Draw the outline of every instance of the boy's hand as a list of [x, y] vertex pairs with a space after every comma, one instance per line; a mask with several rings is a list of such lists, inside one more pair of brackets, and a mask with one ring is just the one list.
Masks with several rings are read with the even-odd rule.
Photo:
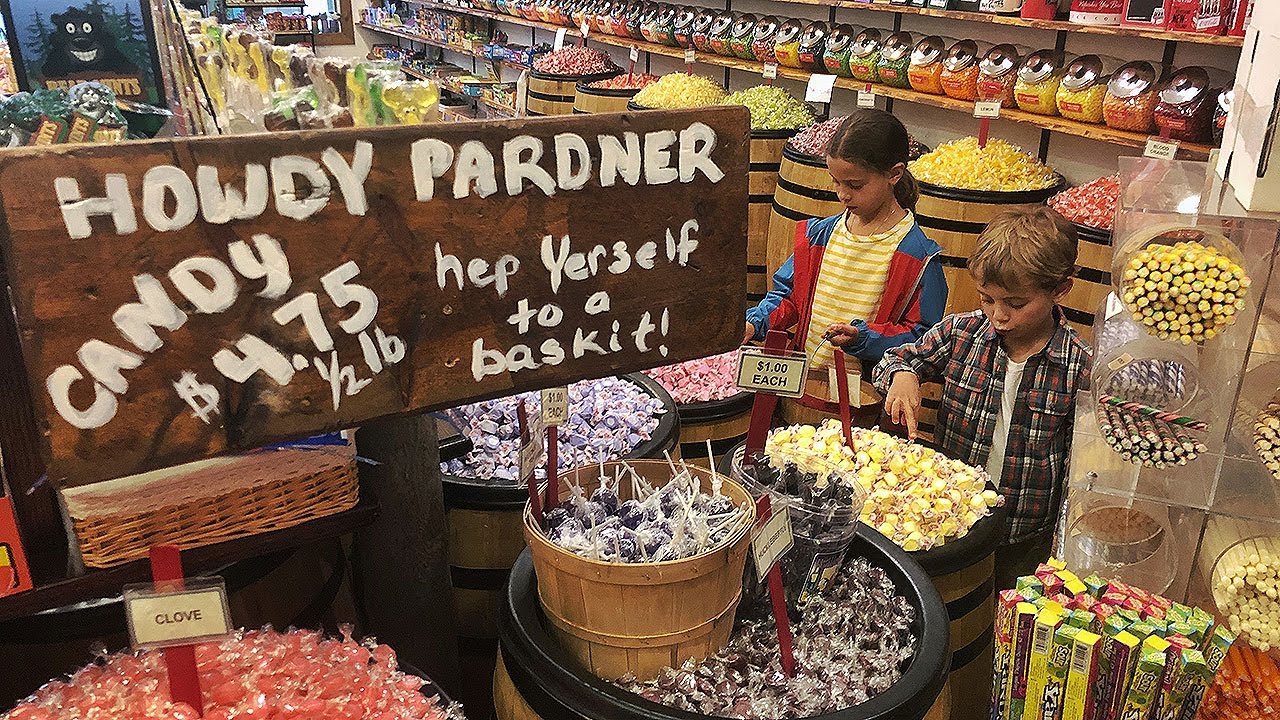
[[742, 344], [746, 344], [754, 338], [756, 331], [755, 327], [751, 322], [747, 321], [745, 324], [745, 329]]
[[921, 403], [921, 398], [919, 380], [915, 374], [905, 371], [899, 371], [893, 376], [888, 394], [885, 399], [885, 409], [891, 421], [895, 423], [906, 427], [909, 439], [915, 440], [917, 436], [917, 418]]
[[854, 326], [847, 324], [832, 324], [824, 333], [824, 337], [828, 339], [834, 346], [842, 348], [856, 341], [859, 335], [859, 331]]

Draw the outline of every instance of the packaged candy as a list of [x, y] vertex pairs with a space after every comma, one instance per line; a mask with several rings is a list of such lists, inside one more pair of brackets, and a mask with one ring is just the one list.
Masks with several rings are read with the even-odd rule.
[[[638, 2], [630, 6], [627, 15], [627, 35], [636, 40], [644, 40], [643, 29], [644, 22], [650, 11], [650, 8], [647, 3]], [[578, 24], [571, 19], [571, 24], [576, 25]]]
[[1049, 674], [1049, 661], [1054, 635], [1063, 624], [1062, 616], [1052, 608], [1039, 611], [1032, 633], [1032, 643], [1028, 661], [1026, 698], [1037, 707], [1043, 707], [1045, 698], [1055, 703], [1060, 696], [1060, 690], [1046, 694]]
[[798, 52], [798, 57], [801, 68], [815, 73], [826, 73], [824, 57], [827, 38], [830, 32], [828, 24], [823, 21], [816, 21], [807, 25], [800, 37]]
[[949, 49], [943, 61], [943, 70], [940, 76], [940, 83], [946, 96], [973, 102], [978, 96], [977, 84], [980, 71], [978, 54], [979, 50], [977, 43], [972, 40], [960, 40]]
[[757, 22], [753, 32], [752, 49], [754, 59], [762, 63], [770, 63], [775, 62], [775, 53], [774, 44], [777, 32], [781, 22], [774, 16], [765, 16]]
[[941, 95], [945, 93], [941, 81], [943, 70], [942, 60], [946, 49], [945, 42], [941, 36], [933, 35], [921, 39], [915, 46], [912, 52], [908, 74], [910, 85], [915, 91]]
[[656, 43], [655, 35], [657, 30], [657, 19], [659, 15], [663, 10], [661, 6], [654, 4], [647, 7], [640, 16], [639, 25], [641, 35], [643, 40]]
[[1083, 629], [1074, 639], [1062, 711], [1062, 720], [1090, 720], [1095, 718], [1096, 694], [1101, 664], [1101, 647], [1102, 639], [1098, 634]]
[[739, 17], [735, 22], [731, 31], [730, 47], [733, 55], [745, 60], [755, 60], [753, 49], [753, 35], [758, 19], [754, 14], [746, 13]]
[[1189, 142], [1206, 142], [1210, 139], [1213, 117], [1217, 106], [1216, 101], [1220, 91], [1209, 87], [1210, 80], [1208, 72], [1203, 67], [1187, 67], [1175, 73], [1159, 94], [1160, 101], [1154, 109], [1155, 122], [1160, 131], [1167, 131], [1170, 139]]
[[775, 36], [775, 54], [778, 64], [788, 67], [797, 68], [801, 67], [799, 56], [800, 37], [804, 30], [804, 24], [800, 20], [788, 19], [780, 25]]
[[1154, 127], [1154, 110], [1159, 101], [1157, 70], [1150, 62], [1140, 60], [1125, 64], [1115, 72], [1108, 82], [1108, 88], [1103, 105], [1103, 114], [1107, 125], [1112, 128], [1150, 134]]
[[705, 53], [715, 53], [710, 44], [710, 31], [717, 14], [714, 10], [704, 10], [699, 11], [693, 22], [690, 31], [692, 42], [697, 51]]
[[910, 88], [909, 68], [911, 61], [911, 54], [913, 47], [913, 38], [909, 32], [895, 32], [885, 40], [877, 65], [877, 73], [883, 83], [892, 87], [905, 88]]
[[723, 11], [716, 16], [709, 30], [709, 45], [711, 50], [719, 55], [730, 57], [734, 56], [734, 52], [731, 46], [732, 32], [737, 20], [737, 14], [730, 11]]
[[1024, 59], [1017, 72], [1017, 81], [1014, 88], [1016, 102], [1019, 108], [1027, 112], [1044, 115], [1057, 115], [1057, 95], [1063, 74], [1065, 58], [1062, 52], [1050, 49], [1033, 52]]
[[852, 55], [852, 46], [856, 32], [852, 26], [847, 24], [837, 24], [832, 28], [823, 57], [826, 72], [843, 77], [852, 77], [850, 66], [850, 59]]
[[879, 82], [878, 67], [879, 57], [882, 46], [882, 37], [880, 31], [874, 28], [865, 28], [854, 40], [850, 62], [850, 69], [854, 78], [866, 82]]
[[1001, 101], [1002, 107], [1009, 108], [1017, 107], [1014, 88], [1017, 80], [1017, 69], [1020, 62], [1020, 56], [1016, 47], [1011, 44], [1001, 44], [992, 48], [979, 63], [980, 73], [977, 83], [977, 99], [984, 101]]

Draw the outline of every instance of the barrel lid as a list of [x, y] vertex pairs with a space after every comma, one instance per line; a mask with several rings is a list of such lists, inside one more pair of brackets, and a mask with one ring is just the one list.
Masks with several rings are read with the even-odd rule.
[[696, 16], [693, 21], [691, 28], [692, 32], [697, 33], [702, 33], [707, 32], [715, 20], [716, 14], [714, 11], [706, 10], [701, 10]]
[[826, 51], [829, 53], [837, 53], [842, 51], [852, 43], [856, 33], [853, 27], [848, 24], [838, 24], [832, 27], [828, 40]]
[[1063, 53], [1054, 49], [1042, 49], [1028, 55], [1022, 62], [1018, 71], [1019, 79], [1028, 84], [1035, 84], [1040, 83], [1062, 70], [1066, 58]]
[[957, 72], [967, 69], [976, 62], [979, 49], [977, 43], [972, 40], [965, 39], [959, 41], [952, 45], [943, 61], [944, 69], [953, 72]]
[[1168, 84], [1160, 93], [1161, 102], [1171, 105], [1183, 105], [1202, 100], [1206, 95], [1209, 89], [1209, 74], [1203, 67], [1194, 66], [1184, 68], [1175, 73]]
[[911, 64], [915, 66], [931, 65], [940, 61], [946, 49], [945, 42], [941, 36], [933, 35], [924, 38], [917, 42], [912, 52]]
[[1016, 69], [1020, 60], [1020, 56], [1015, 46], [1011, 44], [1005, 43], [996, 46], [989, 50], [980, 63], [980, 70], [984, 76], [996, 78], [1005, 76]]
[[862, 57], [868, 56], [877, 51], [882, 47], [882, 36], [880, 30], [873, 28], [866, 28], [858, 34], [854, 41], [852, 49], [852, 53], [857, 56]]
[[679, 30], [691, 27], [697, 15], [697, 11], [691, 7], [682, 7], [677, 11], [674, 22], [675, 29]]
[[726, 10], [715, 15], [714, 19], [709, 31], [710, 35], [721, 35], [729, 31], [736, 21], [736, 14], [731, 11]]
[[913, 38], [910, 32], [900, 31], [892, 34], [886, 39], [882, 49], [881, 55], [883, 59], [894, 61], [900, 60], [907, 56], [912, 50], [913, 46]]
[[814, 21], [806, 27], [800, 39], [800, 48], [807, 49], [822, 48], [830, 31], [830, 26], [824, 21]]
[[749, 37], [753, 31], [758, 19], [753, 13], [745, 13], [734, 22], [731, 33], [733, 37], [737, 38], [746, 36]]
[[1074, 92], [1086, 89], [1094, 85], [1103, 79], [1104, 68], [1101, 58], [1095, 54], [1088, 54], [1077, 57], [1068, 65], [1062, 83], [1066, 89]]
[[797, 42], [799, 35], [803, 32], [804, 28], [802, 21], [794, 19], [788, 19], [781, 24], [775, 36], [775, 42], [779, 45], [786, 45], [793, 42]]
[[753, 31], [753, 37], [759, 41], [765, 41], [775, 36], [781, 21], [777, 18], [773, 16], [764, 16], [757, 21]]
[[1151, 91], [1158, 78], [1155, 67], [1148, 61], [1138, 60], [1127, 63], [1119, 68], [1112, 76], [1108, 84], [1108, 90], [1110, 94], [1118, 98], [1130, 98]]
[[1217, 104], [1222, 113], [1229, 113], [1231, 112], [1234, 99], [1234, 88], [1227, 88], [1219, 93], [1217, 100]]

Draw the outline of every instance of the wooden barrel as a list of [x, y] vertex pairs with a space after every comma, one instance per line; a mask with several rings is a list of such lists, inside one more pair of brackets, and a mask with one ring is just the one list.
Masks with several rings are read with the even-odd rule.
[[747, 244], [747, 293], [746, 304], [748, 309], [758, 304], [768, 290], [771, 276], [768, 257], [768, 235], [774, 197], [784, 148], [788, 140], [795, 134], [795, 130], [752, 130], [750, 148], [749, 193]]
[[566, 76], [531, 71], [529, 76], [526, 105], [527, 114], [533, 116], [568, 115], [573, 114], [576, 91], [576, 87], [579, 82], [587, 83], [616, 76], [619, 72], [613, 72], [583, 76]]
[[783, 151], [768, 226], [766, 262], [767, 274], [776, 271], [793, 253], [797, 223], [806, 219], [827, 217], [843, 212], [843, 206], [838, 200], [824, 159], [802, 153], [790, 147], [785, 147]]
[[589, 87], [587, 82], [580, 82], [576, 84], [573, 105], [573, 114], [582, 114], [617, 113], [626, 111], [631, 99], [640, 89], [623, 89], [593, 88]]
[[908, 553], [928, 574], [943, 600], [950, 623], [950, 650], [949, 684], [952, 692], [951, 720], [988, 720], [993, 671], [995, 596], [994, 569], [995, 552], [1001, 540], [1007, 511], [998, 507], [992, 514], [979, 520], [965, 536], [930, 550]]
[[[779, 398], [777, 416], [782, 423], [789, 425], [796, 424], [819, 425], [827, 419], [840, 419], [839, 404], [829, 400], [833, 396], [826, 370], [812, 370], [805, 386], [806, 397], [800, 398]], [[869, 380], [871, 376], [863, 374], [858, 391], [860, 402], [851, 406], [851, 424], [860, 427], [871, 427], [879, 421], [883, 400]], [[860, 360], [850, 356], [847, 360], [850, 372], [859, 369]]]
[[[553, 637], [584, 667], [603, 679], [612, 680], [629, 673], [641, 678], [654, 677], [663, 667], [677, 667], [689, 658], [698, 660], [716, 653], [728, 643], [742, 591], [742, 580], [755, 514], [751, 495], [737, 483], [722, 478], [721, 492], [737, 505], [749, 508], [751, 522], [740, 527], [727, 543], [713, 551], [687, 559], [656, 563], [612, 563], [581, 557], [550, 542], [529, 510], [525, 512], [523, 529], [537, 574], [538, 596]], [[560, 499], [566, 503], [571, 496], [569, 485], [578, 485], [589, 495], [600, 484], [600, 475], [611, 476], [620, 462], [605, 462], [602, 471], [593, 466], [567, 473]], [[665, 486], [673, 476], [672, 466], [664, 460], [631, 460], [627, 464], [654, 487]], [[712, 471], [689, 467], [707, 492], [712, 491]], [[618, 489], [619, 501], [632, 499], [632, 485], [623, 482]]]
[[[699, 716], [649, 702], [587, 672], [552, 639], [546, 617], [539, 607], [532, 561], [527, 553], [516, 562], [503, 601], [499, 623], [501, 630], [499, 660], [494, 679], [494, 697], [498, 720], [601, 720], [678, 720]], [[949, 663], [948, 632], [943, 603], [921, 568], [884, 537], [862, 526], [851, 544], [850, 557], [864, 557], [885, 571], [915, 610], [912, 631], [918, 639], [916, 655], [908, 662], [899, 680], [886, 691], [862, 704], [823, 716], [824, 720], [865, 720], [869, 718], [903, 720], [945, 720], [951, 706], [946, 688], [946, 671]]]
[[[499, 595], [512, 564], [525, 546], [521, 516], [527, 497], [527, 490], [521, 486], [491, 482], [442, 473], [443, 490], [448, 537], [448, 556], [453, 587], [459, 636], [466, 638], [497, 638], [495, 621]], [[628, 453], [627, 458], [662, 458], [665, 452], [679, 458], [680, 417], [671, 396], [655, 381], [639, 373], [622, 376], [661, 400], [666, 410], [659, 418], [659, 424], [651, 438]]]
[[975, 246], [977, 238], [992, 218], [1009, 209], [1039, 205], [1059, 190], [1063, 182], [1061, 176], [1053, 187], [1036, 191], [1002, 192], [954, 189], [919, 181], [920, 196], [915, 213], [917, 221], [928, 237], [943, 248], [942, 260], [948, 286], [947, 314], [966, 312], [980, 308], [976, 286], [967, 270], [967, 261]]
[[713, 458], [719, 458], [744, 439], [749, 428], [754, 399], [754, 393], [741, 392], [721, 400], [679, 404], [681, 455], [686, 462], [710, 469], [706, 445], [710, 440]]
[[1112, 289], [1111, 276], [1113, 253], [1111, 232], [1075, 223], [1078, 239], [1078, 250], [1077, 267], [1072, 288], [1068, 293], [1061, 304], [1066, 319], [1089, 344], [1093, 343], [1093, 326], [1095, 315]]

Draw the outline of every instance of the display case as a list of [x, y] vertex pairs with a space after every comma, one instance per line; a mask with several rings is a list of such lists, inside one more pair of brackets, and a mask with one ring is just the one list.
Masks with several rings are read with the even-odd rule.
[[1178, 600], [1213, 609], [1256, 647], [1266, 650], [1280, 642], [1280, 455], [1280, 379], [1280, 279], [1274, 276], [1280, 216], [1247, 213], [1205, 164], [1122, 157], [1111, 293], [1096, 313], [1092, 388], [1078, 398], [1066, 507], [1060, 529], [1059, 550], [1073, 568], [1119, 579]]

